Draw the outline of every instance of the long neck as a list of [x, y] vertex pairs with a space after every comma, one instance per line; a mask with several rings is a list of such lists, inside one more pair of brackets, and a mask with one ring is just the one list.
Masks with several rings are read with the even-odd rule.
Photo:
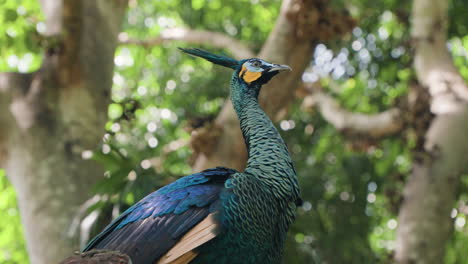
[[269, 118], [261, 108], [258, 102], [258, 94], [261, 87], [249, 87], [234, 75], [231, 84], [231, 99], [236, 112], [240, 121], [240, 125], [248, 151], [248, 161], [245, 173], [259, 177], [266, 182], [276, 186], [279, 182], [284, 183], [288, 186], [283, 186], [283, 195], [295, 197], [297, 195], [297, 180], [293, 164], [286, 145], [275, 127]]

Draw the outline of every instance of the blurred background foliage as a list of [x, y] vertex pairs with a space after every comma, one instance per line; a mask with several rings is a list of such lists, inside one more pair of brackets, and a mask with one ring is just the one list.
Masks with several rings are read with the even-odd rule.
[[[115, 55], [115, 71], [113, 79], [112, 102], [108, 111], [109, 119], [101, 145], [93, 150], [83, 152], [83, 158], [93, 158], [106, 167], [105, 178], [92, 191], [94, 196], [77, 216], [81, 220], [80, 231], [91, 236], [112, 218], [153, 190], [191, 172], [190, 132], [215, 117], [228, 96], [229, 71], [200, 60], [195, 60], [178, 52], [176, 48], [185, 43], [166, 43], [159, 46], [120, 46]], [[378, 143], [344, 136], [323, 120], [318, 113], [304, 110], [299, 99], [290, 109], [288, 116], [277, 124], [289, 146], [299, 174], [304, 204], [299, 211], [299, 216], [290, 233], [285, 258], [285, 263], [388, 263], [395, 245], [395, 232], [398, 222], [396, 218], [401, 199], [402, 188], [411, 166], [411, 152], [415, 145], [411, 129]], [[401, 0], [372, 1], [368, 0], [333, 0], [332, 5], [345, 6], [358, 21], [358, 25], [351, 34], [339, 41], [318, 44], [308, 69], [303, 76], [303, 81], [320, 87], [332, 94], [349, 110], [366, 113], [378, 112], [400, 103], [415, 80], [412, 64], [412, 49], [409, 33], [410, 2]], [[122, 30], [128, 37], [140, 39], [158, 35], [165, 28], [178, 26], [222, 32], [241, 40], [255, 51], [259, 50], [272, 28], [280, 7], [281, 1], [253, 0], [223, 1], [219, 0], [176, 0], [142, 1], [130, 0], [127, 14]], [[34, 0], [0, 0], [0, 71], [28, 72], [38, 69], [41, 59], [41, 48], [44, 44], [39, 34], [45, 29], [38, 2]], [[7, 180], [4, 172], [0, 169], [0, 263], [27, 263], [27, 255], [13, 189]], [[465, 0], [451, 0], [448, 46], [462, 75], [468, 80], [468, 22]], [[466, 222], [468, 211], [468, 177], [464, 176], [460, 191], [461, 195], [451, 214], [455, 224], [454, 235], [447, 249], [446, 263], [462, 263], [468, 259], [468, 228]], [[206, 47], [212, 51], [229, 52]]]

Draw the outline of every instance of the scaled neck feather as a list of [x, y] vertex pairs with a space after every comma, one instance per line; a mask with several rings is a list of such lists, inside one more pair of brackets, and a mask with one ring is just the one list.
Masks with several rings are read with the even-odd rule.
[[231, 83], [231, 99], [236, 112], [239, 118], [241, 128], [248, 152], [248, 160], [245, 173], [258, 177], [268, 184], [278, 187], [279, 182], [282, 188], [274, 195], [285, 196], [291, 196], [294, 200], [298, 194], [298, 187], [296, 175], [294, 167], [286, 145], [272, 122], [259, 105], [258, 98], [260, 87], [249, 87], [246, 83], [242, 81], [234, 73]]

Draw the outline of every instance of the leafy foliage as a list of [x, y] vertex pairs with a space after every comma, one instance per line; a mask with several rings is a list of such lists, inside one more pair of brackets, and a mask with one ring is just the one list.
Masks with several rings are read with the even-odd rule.
[[[94, 231], [101, 229], [102, 225], [153, 190], [191, 172], [190, 160], [192, 152], [188, 146], [191, 131], [196, 127], [204, 125], [215, 117], [228, 96], [229, 71], [183, 55], [175, 48], [185, 43], [166, 43], [155, 47], [122, 46], [116, 51], [111, 105], [108, 111], [109, 118], [102, 144], [94, 151], [92, 158], [106, 166], [106, 178], [92, 190], [98, 199], [88, 208], [88, 212], [101, 212]], [[297, 101], [291, 108], [288, 117], [278, 123], [294, 157], [301, 183], [304, 206], [300, 209], [297, 221], [289, 234], [285, 263], [387, 263], [395, 245], [396, 217], [401, 200], [401, 190], [411, 165], [411, 151], [415, 144], [410, 129], [399, 135], [384, 140], [378, 143], [357, 138], [346, 138], [314, 112], [304, 112]], [[397, 0], [373, 1], [367, 0], [333, 1], [334, 5], [347, 6], [352, 15], [359, 19], [359, 26], [342, 41], [317, 45], [310, 67], [303, 75], [303, 80], [318, 85], [336, 97], [344, 107], [355, 112], [374, 113], [399, 104], [415, 79], [412, 67], [412, 49], [409, 39], [410, 2]], [[267, 37], [279, 12], [280, 1], [253, 0], [249, 1], [193, 0], [189, 2], [178, 0], [131, 1], [122, 30], [130, 37], [142, 39], [157, 35], [167, 27], [179, 26], [223, 32], [247, 43], [253, 50], [258, 51]], [[16, 1], [0, 0], [0, 31], [7, 34], [0, 35], [0, 70], [32, 71], [40, 65], [40, 43], [34, 39], [43, 26], [37, 2], [29, 0]], [[26, 263], [26, 254], [18, 216], [12, 187], [8, 185], [5, 176], [0, 171], [0, 231], [0, 263]], [[468, 23], [461, 0], [453, 0], [450, 12], [449, 47], [457, 67], [464, 78], [468, 79]], [[454, 236], [448, 247], [446, 263], [462, 263], [467, 257], [464, 245], [468, 242], [467, 211], [468, 176], [464, 177], [452, 216], [455, 222]]]
[[43, 17], [40, 10], [38, 1], [24, 0], [17, 1], [15, 0], [1, 0], [0, 3], [0, 44], [0, 70], [3, 71], [8, 70], [12, 71], [27, 72], [40, 66], [40, 36], [38, 30], [40, 31], [44, 29]]
[[0, 262], [5, 264], [16, 263], [28, 263], [24, 239], [22, 239], [23, 235], [23, 231], [17, 206], [15, 190], [8, 181], [5, 176], [4, 171], [0, 169]]

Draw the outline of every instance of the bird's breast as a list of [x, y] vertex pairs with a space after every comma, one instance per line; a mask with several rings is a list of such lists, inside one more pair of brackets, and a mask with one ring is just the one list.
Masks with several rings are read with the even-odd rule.
[[251, 247], [262, 248], [267, 251], [275, 250], [281, 251], [288, 228], [294, 219], [295, 209], [290, 207], [288, 199], [279, 199], [272, 195], [270, 187], [260, 180], [256, 178], [243, 175], [238, 177], [233, 177], [222, 195], [222, 208], [220, 216], [221, 225], [228, 235], [232, 237], [234, 243], [241, 247]]

